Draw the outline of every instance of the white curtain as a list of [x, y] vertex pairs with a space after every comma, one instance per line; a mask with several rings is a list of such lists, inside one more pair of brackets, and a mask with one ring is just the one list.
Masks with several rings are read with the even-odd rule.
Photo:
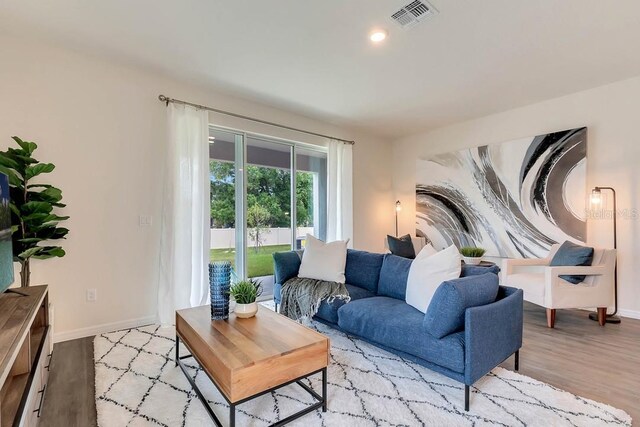
[[168, 131], [167, 158], [165, 169], [164, 187], [161, 225], [159, 290], [158, 295], [159, 319], [162, 325], [170, 325], [175, 323], [175, 310], [205, 304], [208, 296], [209, 233], [209, 189], [208, 113], [204, 110], [199, 110], [189, 106], [170, 103], [167, 108], [168, 114]]
[[352, 247], [353, 235], [353, 205], [352, 182], [352, 145], [343, 143], [332, 139], [329, 143], [328, 158], [328, 188], [327, 193], [328, 201], [327, 212], [328, 210], [327, 227], [327, 241], [344, 240], [350, 239], [349, 246]]

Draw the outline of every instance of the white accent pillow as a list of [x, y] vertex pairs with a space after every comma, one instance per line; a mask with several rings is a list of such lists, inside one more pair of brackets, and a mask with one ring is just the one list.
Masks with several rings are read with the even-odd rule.
[[428, 251], [422, 250], [412, 262], [408, 276], [407, 283], [406, 297], [405, 299], [407, 303], [420, 311], [425, 313], [438, 287], [445, 281], [459, 278], [461, 273], [461, 258], [458, 249], [452, 244], [451, 246], [439, 252], [432, 254]]
[[298, 277], [342, 283], [345, 283], [345, 272], [347, 248], [348, 241], [337, 241], [326, 243], [307, 233], [306, 238], [306, 243], [299, 270]]
[[433, 255], [439, 252], [433, 247], [433, 246], [431, 242], [429, 242], [419, 251], [415, 258], [419, 258]]

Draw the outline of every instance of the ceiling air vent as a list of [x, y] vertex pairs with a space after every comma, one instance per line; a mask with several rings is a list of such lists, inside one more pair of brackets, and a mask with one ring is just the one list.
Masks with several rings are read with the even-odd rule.
[[422, 20], [430, 17], [438, 13], [436, 9], [430, 4], [425, 1], [415, 0], [405, 6], [391, 15], [391, 19], [404, 28], [410, 28]]

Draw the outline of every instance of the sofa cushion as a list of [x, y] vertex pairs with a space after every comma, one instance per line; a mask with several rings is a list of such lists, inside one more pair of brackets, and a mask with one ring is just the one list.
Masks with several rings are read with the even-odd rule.
[[425, 314], [429, 304], [439, 286], [445, 281], [460, 278], [461, 264], [460, 253], [455, 245], [452, 245], [447, 248], [434, 254], [430, 255], [422, 250], [417, 258], [412, 262], [407, 280], [406, 295], [405, 301], [410, 305]]
[[436, 338], [427, 333], [423, 325], [424, 314], [398, 299], [378, 296], [356, 300], [342, 306], [338, 311], [338, 324], [342, 330], [364, 338], [372, 342], [407, 353], [456, 372], [460, 373], [464, 372], [464, 332], [451, 334], [441, 339]]
[[407, 280], [412, 260], [394, 255], [390, 254], [386, 254], [381, 267], [377, 293], [382, 296], [392, 297], [403, 301], [404, 303], [406, 292]]
[[346, 283], [374, 292], [377, 292], [380, 272], [384, 258], [384, 254], [370, 253], [370, 252], [348, 249], [347, 254], [345, 271]]
[[465, 277], [477, 275], [481, 275], [486, 273], [490, 273], [499, 274], [501, 270], [499, 266], [495, 265], [488, 266], [472, 265], [463, 263], [461, 268], [461, 272], [460, 277]]
[[[590, 266], [592, 263], [594, 251], [594, 247], [587, 247], [578, 245], [568, 241], [566, 241], [558, 248], [549, 265], [552, 266]], [[585, 275], [562, 275], [559, 277], [573, 284], [577, 284], [584, 281], [586, 277]]]
[[392, 254], [406, 258], [413, 259], [417, 256], [413, 244], [412, 240], [411, 235], [407, 234], [398, 238], [387, 234], [387, 241], [389, 250]]
[[275, 283], [282, 285], [288, 280], [298, 275], [299, 268], [301, 264], [302, 251], [289, 251], [285, 252], [277, 252], [273, 254]]
[[496, 300], [499, 287], [498, 276], [492, 273], [445, 281], [437, 289], [429, 305], [424, 318], [424, 325], [427, 331], [436, 338], [442, 338], [450, 334], [464, 329], [465, 319], [465, 312], [467, 308], [489, 304]]
[[348, 241], [339, 241], [325, 242], [307, 233], [306, 238], [306, 244], [298, 274], [298, 277], [341, 283], [345, 283], [345, 272], [347, 248]]
[[[338, 324], [338, 309], [347, 303], [343, 299], [336, 298], [333, 302], [329, 304], [324, 299], [321, 303], [315, 316], [323, 320], [334, 324]], [[352, 302], [358, 300], [365, 298], [374, 297], [377, 296], [372, 292], [366, 289], [349, 284], [345, 284]]]

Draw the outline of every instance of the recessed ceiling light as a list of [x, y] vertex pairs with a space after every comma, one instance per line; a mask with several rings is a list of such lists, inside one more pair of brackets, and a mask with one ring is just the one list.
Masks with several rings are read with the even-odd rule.
[[381, 42], [386, 39], [387, 35], [387, 32], [383, 30], [375, 30], [370, 33], [369, 37], [370, 39], [373, 43], [377, 43]]

